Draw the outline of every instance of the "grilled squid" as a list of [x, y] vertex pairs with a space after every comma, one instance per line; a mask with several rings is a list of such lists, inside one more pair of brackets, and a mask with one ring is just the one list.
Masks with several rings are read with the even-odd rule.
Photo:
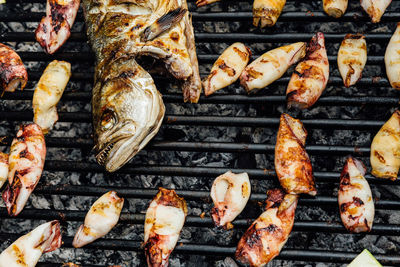
[[199, 7], [207, 5], [213, 3], [221, 1], [219, 0], [197, 0], [196, 3], [197, 7]]
[[264, 88], [282, 76], [292, 64], [294, 64], [304, 57], [306, 52], [306, 43], [302, 42], [298, 42], [290, 45], [284, 46], [268, 51], [247, 66], [240, 76], [240, 83], [246, 90], [249, 93], [256, 89]]
[[257, 27], [258, 25], [262, 28], [266, 27], [266, 26], [270, 27], [275, 25], [286, 3], [286, 0], [254, 0], [253, 7], [253, 25]]
[[330, 16], [335, 17], [333, 18], [338, 18], [342, 16], [343, 16], [346, 11], [348, 4], [348, 0], [323, 0], [323, 8], [326, 13]]
[[305, 144], [307, 133], [300, 120], [295, 119], [285, 113], [280, 116], [280, 123], [275, 150], [275, 167], [277, 175], [281, 185], [287, 193], [295, 194], [299, 194], [303, 193], [315, 196], [317, 192], [315, 186], [311, 162], [309, 157], [305, 149]]
[[103, 195], [92, 205], [85, 218], [84, 224], [80, 226], [75, 236], [72, 244], [75, 248], [79, 248], [92, 242], [99, 238], [104, 236], [111, 231], [111, 230], [118, 222], [123, 205], [124, 199], [119, 197], [115, 191], [109, 191]]
[[14, 50], [9, 47], [5, 45], [0, 43], [0, 85], [3, 91], [10, 92], [14, 92], [20, 86], [21, 90], [25, 87], [28, 79], [27, 71], [20, 57]]
[[396, 29], [387, 46], [385, 54], [385, 63], [387, 76], [392, 87], [398, 90], [400, 90], [400, 52], [399, 54], [400, 48], [400, 23], [398, 23]]
[[8, 158], [8, 154], [6, 154], [2, 152], [0, 152], [0, 189], [6, 181], [7, 181], [9, 169]]
[[361, 6], [370, 17], [372, 22], [376, 23], [380, 22], [381, 18], [392, 1], [393, 0], [360, 0]]
[[293, 107], [303, 109], [311, 107], [319, 98], [326, 87], [329, 77], [329, 64], [325, 46], [325, 39], [323, 33], [318, 32], [311, 40], [307, 48], [307, 54], [303, 60], [297, 65], [288, 85], [286, 93], [288, 105], [288, 108]]
[[47, 0], [46, 11], [46, 16], [42, 18], [41, 22], [35, 32], [36, 39], [42, 47], [48, 54], [52, 54], [56, 52], [66, 41], [70, 35], [70, 31], [75, 20], [80, 4], [80, 0]]
[[32, 123], [27, 125], [21, 125], [17, 134], [16, 138], [13, 139], [9, 156], [9, 166], [8, 181], [9, 183], [2, 195], [4, 201], [9, 215], [14, 216], [18, 215], [24, 207], [30, 195], [36, 186], [41, 176], [44, 165], [46, 153], [46, 149], [45, 140], [41, 128], [36, 124]]
[[251, 187], [248, 175], [247, 173], [234, 174], [230, 170], [224, 174], [217, 177], [214, 181], [211, 190], [211, 196], [215, 207], [211, 210], [212, 217], [216, 226], [223, 226], [227, 228], [232, 228], [231, 222], [240, 214], [247, 204], [251, 191]]
[[145, 224], [144, 229], [145, 233], [144, 238], [144, 247], [148, 266], [168, 266], [168, 259], [177, 242], [187, 214], [187, 206], [185, 200], [177, 195], [175, 191], [162, 188], [160, 188], [158, 193], [152, 201], [146, 213]]
[[341, 175], [340, 185], [338, 195], [338, 201], [342, 222], [347, 230], [354, 233], [367, 232], [371, 231], [375, 211], [372, 197], [372, 193], [367, 180], [364, 177], [366, 169], [362, 162], [355, 158], [349, 157], [346, 162]]
[[43, 253], [54, 251], [60, 247], [62, 243], [61, 238], [60, 223], [56, 220], [42, 224], [29, 233], [23, 236], [18, 239], [0, 254], [0, 267], [34, 267]]
[[44, 134], [48, 133], [58, 119], [58, 116], [56, 106], [60, 99], [68, 82], [71, 75], [71, 65], [67, 62], [54, 60], [46, 67], [35, 89], [33, 97], [34, 122], [40, 126]]
[[282, 248], [285, 244], [291, 232], [294, 222], [294, 218], [298, 200], [298, 195], [286, 194], [280, 189], [274, 189], [267, 192], [268, 196], [266, 202], [266, 211], [261, 214], [259, 218], [254, 221], [242, 237], [239, 242], [235, 253], [236, 259], [245, 264], [249, 264], [251, 266], [264, 266], [279, 254]]
[[376, 135], [373, 140], [371, 146], [370, 159], [372, 170], [372, 174], [377, 177], [382, 178], [387, 178], [392, 180], [396, 180], [397, 176], [400, 166], [400, 111], [396, 110], [391, 117], [382, 127]]
[[357, 83], [360, 78], [361, 78], [363, 70], [367, 60], [367, 48], [365, 38], [365, 36], [358, 34], [347, 34], [341, 44], [338, 54], [337, 60], [339, 71], [342, 77], [345, 86], [349, 87]]
[[216, 91], [232, 84], [238, 79], [240, 75], [247, 65], [250, 59], [251, 55], [250, 49], [241, 43], [234, 43], [224, 51], [214, 64], [212, 68], [209, 76], [203, 81], [203, 85], [205, 92], [206, 96], [210, 95]]

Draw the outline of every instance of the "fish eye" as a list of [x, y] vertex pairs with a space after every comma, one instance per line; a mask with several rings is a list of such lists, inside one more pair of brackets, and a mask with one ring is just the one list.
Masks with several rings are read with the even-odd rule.
[[117, 120], [116, 119], [115, 114], [112, 110], [108, 109], [106, 109], [103, 113], [101, 117], [101, 127], [103, 131], [111, 129], [115, 124]]

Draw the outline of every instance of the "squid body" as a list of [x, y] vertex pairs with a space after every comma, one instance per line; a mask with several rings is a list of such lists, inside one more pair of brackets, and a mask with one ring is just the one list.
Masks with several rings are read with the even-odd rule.
[[365, 12], [370, 16], [372, 23], [376, 23], [380, 22], [381, 18], [392, 1], [393, 0], [360, 0], [360, 3]]
[[396, 29], [387, 46], [385, 54], [385, 63], [387, 76], [392, 87], [398, 90], [400, 90], [400, 23], [398, 23]]
[[342, 16], [343, 16], [346, 11], [348, 4], [348, 0], [323, 0], [323, 8], [326, 13], [330, 16], [335, 17], [333, 18], [338, 18]]
[[253, 7], [253, 25], [257, 27], [258, 26], [262, 27], [261, 28], [274, 26], [278, 19], [286, 3], [286, 0], [254, 0]]

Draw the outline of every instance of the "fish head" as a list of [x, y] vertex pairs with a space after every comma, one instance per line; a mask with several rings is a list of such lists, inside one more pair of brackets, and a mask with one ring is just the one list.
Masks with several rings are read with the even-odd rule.
[[[98, 91], [94, 87], [93, 112], [94, 134], [96, 157], [99, 164], [105, 166], [107, 171], [112, 172], [120, 168], [145, 146], [150, 139], [156, 134], [161, 124], [165, 109], [163, 103], [161, 96], [158, 92], [149, 74], [140, 74], [130, 71], [125, 72], [121, 69], [120, 75], [101, 84], [95, 84], [101, 87]], [[97, 97], [101, 99], [94, 99]]]

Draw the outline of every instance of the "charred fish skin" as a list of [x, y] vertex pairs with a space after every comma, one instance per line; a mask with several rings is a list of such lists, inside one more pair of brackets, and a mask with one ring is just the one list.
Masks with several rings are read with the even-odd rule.
[[44, 165], [46, 153], [46, 147], [44, 137], [41, 128], [36, 124], [32, 123], [27, 125], [21, 125], [16, 137], [12, 142], [9, 157], [9, 163], [8, 184], [2, 196], [7, 208], [8, 214], [11, 216], [17, 216], [23, 209], [30, 195], [38, 183], [42, 173]]
[[186, 201], [177, 195], [175, 191], [162, 188], [159, 188], [159, 191], [155, 197], [151, 202], [146, 214], [144, 230], [144, 248], [148, 266], [153, 267], [157, 266], [162, 267], [167, 267], [169, 257], [177, 242], [187, 214], [187, 208]]
[[298, 199], [298, 195], [287, 194], [281, 189], [272, 189], [267, 192], [268, 196], [266, 202], [266, 210], [255, 220], [242, 237], [238, 243], [235, 255], [236, 259], [243, 263], [252, 266], [264, 266], [279, 254], [289, 237], [294, 223], [294, 217]]
[[[83, 5], [89, 40], [96, 56], [95, 81], [92, 97], [92, 109], [96, 158], [99, 164], [105, 166], [106, 170], [110, 172], [116, 171], [138, 153], [157, 133], [164, 117], [165, 109], [161, 95], [157, 90], [151, 77], [135, 60], [138, 49], [136, 45], [123, 29], [132, 30], [126, 24], [131, 25], [137, 17], [129, 12], [135, 12], [126, 6], [133, 7], [133, 3], [127, 4], [118, 4], [107, 6], [105, 2], [84, 0]], [[145, 18], [142, 23], [145, 27]], [[141, 36], [137, 36], [138, 41]]]
[[167, 1], [149, 1], [141, 2], [137, 1], [111, 2], [88, 0], [84, 0], [83, 4], [89, 39], [97, 56], [98, 65], [106, 64], [110, 59], [103, 63], [104, 58], [112, 54], [114, 59], [124, 55], [134, 56], [147, 55], [159, 59], [164, 62], [166, 68], [174, 77], [182, 82], [184, 100], [194, 103], [198, 101], [201, 91], [201, 84], [195, 47], [193, 29], [189, 12], [182, 12], [188, 9], [186, 1], [171, 0]]
[[0, 153], [0, 189], [6, 181], [7, 181], [9, 169], [8, 158], [9, 158], [8, 154], [1, 152]]
[[13, 92], [19, 87], [22, 89], [26, 86], [28, 78], [27, 71], [21, 59], [17, 53], [10, 47], [0, 43], [0, 85], [4, 92]]
[[317, 195], [311, 162], [309, 157], [305, 149], [305, 143], [307, 135], [307, 132], [301, 121], [293, 118], [290, 115], [283, 113], [280, 118], [280, 122], [275, 149], [275, 167], [277, 175], [281, 185], [287, 193], [296, 194], [308, 194], [313, 196]]
[[371, 190], [367, 180], [364, 177], [366, 169], [363, 163], [359, 160], [349, 156], [346, 161], [345, 165], [341, 174], [340, 185], [338, 195], [338, 203], [342, 222], [347, 230], [354, 233], [367, 232], [371, 231], [374, 218], [375, 210]]
[[258, 25], [261, 28], [267, 27], [265, 26], [271, 27], [275, 25], [286, 3], [286, 0], [254, 0], [253, 7], [253, 25], [257, 27]]
[[42, 224], [29, 233], [23, 236], [18, 239], [0, 254], [0, 267], [34, 267], [43, 253], [51, 252], [59, 248], [62, 244], [60, 227], [60, 223], [56, 220]]
[[35, 32], [36, 39], [45, 51], [46, 53], [51, 54], [55, 53], [67, 40], [70, 36], [70, 31], [75, 20], [80, 4], [80, 0], [47, 0], [46, 11], [46, 16], [42, 18]]

